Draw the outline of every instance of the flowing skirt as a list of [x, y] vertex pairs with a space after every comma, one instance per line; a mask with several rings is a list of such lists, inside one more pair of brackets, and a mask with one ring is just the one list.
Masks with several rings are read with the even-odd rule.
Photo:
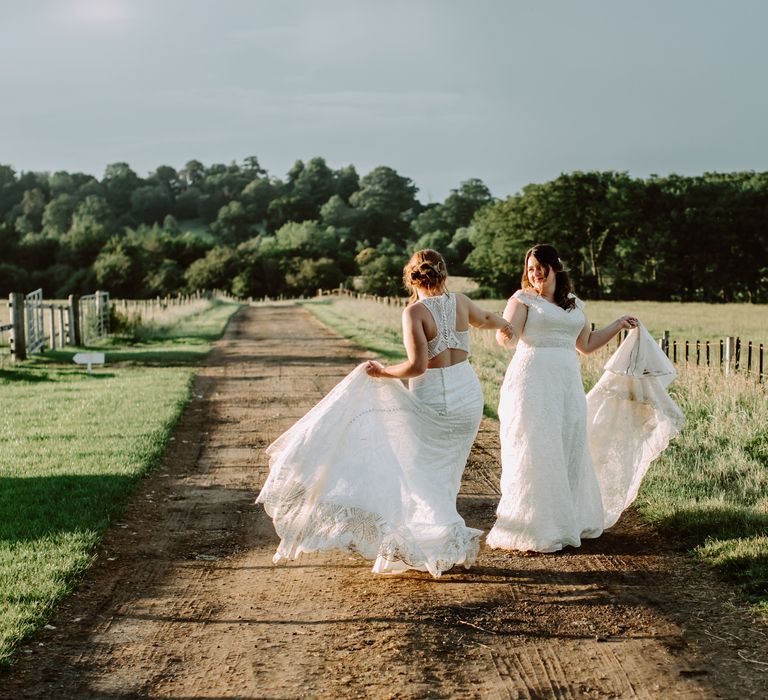
[[665, 390], [676, 375], [674, 367], [642, 326], [632, 330], [606, 364], [604, 374], [585, 398], [577, 358], [573, 349], [520, 346], [507, 369], [499, 405], [502, 463], [501, 498], [497, 511], [497, 521], [485, 541], [494, 548], [551, 552], [569, 546], [579, 546], [582, 538], [596, 537], [617, 522], [622, 512], [635, 500], [642, 480], [651, 463], [682, 428], [684, 415]]
[[310, 411], [266, 449], [270, 457], [270, 473], [258, 498], [272, 519], [280, 541], [274, 560], [295, 559], [303, 552], [338, 549], [358, 553], [374, 562], [373, 572], [386, 573], [415, 569], [424, 570], [436, 577], [456, 564], [472, 565], [477, 555], [481, 531], [467, 527], [455, 507], [463, 471], [482, 416], [483, 398], [478, 379], [468, 361], [444, 369], [430, 369], [410, 383], [410, 391], [399, 381], [368, 378], [361, 364]]
[[586, 437], [586, 404], [577, 355], [574, 349], [555, 347], [536, 347], [520, 344], [507, 370], [501, 391], [499, 409], [502, 472], [500, 501], [497, 510], [497, 519], [485, 542], [492, 548], [553, 552], [568, 545], [579, 546], [583, 537], [597, 537], [602, 533], [604, 522], [600, 489], [592, 463]]

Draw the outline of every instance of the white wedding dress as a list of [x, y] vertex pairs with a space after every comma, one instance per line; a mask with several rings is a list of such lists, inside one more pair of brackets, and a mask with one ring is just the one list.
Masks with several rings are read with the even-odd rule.
[[550, 552], [581, 544], [582, 538], [596, 537], [613, 524], [634, 498], [650, 463], [682, 428], [684, 417], [665, 389], [675, 376], [675, 369], [644, 328], [633, 329], [607, 364], [605, 373], [586, 398], [584, 393], [575, 342], [584, 325], [583, 301], [575, 299], [576, 309], [566, 310], [532, 293], [519, 290], [514, 296], [528, 307], [527, 321], [502, 385], [499, 406], [502, 469], [500, 502], [497, 511], [497, 519], [485, 542], [493, 548]]
[[[391, 573], [414, 569], [426, 571], [436, 577], [458, 563], [469, 567], [476, 559], [481, 531], [467, 527], [455, 508], [461, 477], [482, 416], [483, 398], [479, 382], [468, 360], [447, 368], [429, 370], [409, 382], [409, 390], [398, 380], [369, 378], [361, 364], [302, 418], [266, 449], [270, 457], [270, 472], [257, 500], [272, 518], [280, 541], [273, 561], [297, 558], [301, 553], [336, 549], [354, 552], [374, 561], [373, 572]], [[430, 343], [430, 357], [449, 347], [468, 348], [468, 333], [455, 331], [456, 296], [447, 294], [422, 300], [434, 317], [439, 333]]]

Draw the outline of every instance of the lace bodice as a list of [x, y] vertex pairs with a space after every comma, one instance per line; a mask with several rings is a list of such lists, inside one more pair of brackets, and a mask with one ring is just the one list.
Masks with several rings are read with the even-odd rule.
[[514, 293], [513, 298], [517, 299], [528, 307], [528, 314], [521, 337], [520, 342], [531, 347], [552, 347], [575, 348], [575, 342], [585, 323], [585, 317], [583, 311], [584, 303], [576, 297], [576, 307], [570, 310], [566, 310], [542, 298], [535, 293], [519, 290]]
[[456, 296], [452, 293], [446, 293], [438, 296], [426, 297], [419, 301], [431, 312], [437, 327], [437, 333], [434, 338], [428, 341], [428, 358], [432, 359], [447, 349], [458, 349], [469, 353], [469, 330], [460, 331], [456, 330]]

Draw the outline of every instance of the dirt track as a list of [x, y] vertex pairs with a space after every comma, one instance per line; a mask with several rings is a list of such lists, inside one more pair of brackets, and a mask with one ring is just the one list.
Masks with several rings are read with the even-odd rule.
[[[388, 698], [768, 698], [768, 627], [750, 617], [728, 590], [674, 552], [630, 513], [611, 532], [579, 549], [554, 555], [516, 556], [484, 549], [475, 568], [450, 572], [437, 581], [422, 573], [376, 578], [360, 558], [339, 554], [305, 556], [300, 562], [274, 568], [270, 562], [276, 541], [269, 519], [253, 502], [267, 470], [263, 448], [301, 415], [365, 355], [293, 306], [245, 308], [236, 316], [196, 381], [194, 397], [181, 421], [162, 467], [145, 479], [123, 519], [110, 531], [82, 587], [62, 606], [53, 623], [25, 646], [15, 667], [0, 674], [1, 698]], [[469, 525], [489, 530], [499, 485], [496, 423], [485, 420], [467, 469], [459, 507]]]

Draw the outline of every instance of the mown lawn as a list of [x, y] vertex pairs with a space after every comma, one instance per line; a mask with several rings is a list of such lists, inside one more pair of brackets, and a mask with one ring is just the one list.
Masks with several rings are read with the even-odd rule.
[[206, 309], [176, 321], [172, 326], [138, 330], [130, 343], [115, 337], [97, 347], [106, 353], [106, 363], [89, 375], [70, 360], [78, 348], [36, 355], [16, 367], [6, 363], [0, 371], [0, 663], [8, 663], [21, 640], [45, 622], [57, 602], [71, 590], [92, 559], [95, 547], [108, 524], [121, 514], [137, 480], [160, 461], [173, 428], [186, 403], [196, 364], [205, 357], [238, 305], [213, 302]]

